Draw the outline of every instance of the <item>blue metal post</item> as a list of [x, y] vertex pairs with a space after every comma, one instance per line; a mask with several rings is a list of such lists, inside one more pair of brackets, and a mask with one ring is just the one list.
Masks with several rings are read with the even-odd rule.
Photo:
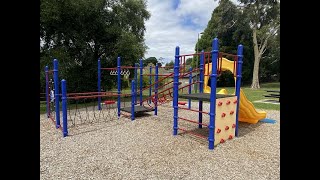
[[178, 45], [175, 50], [175, 56], [174, 73], [174, 80], [173, 84], [174, 88], [173, 91], [173, 100], [174, 116], [173, 115], [174, 120], [173, 131], [173, 135], [177, 135], [178, 129], [178, 94], [179, 76], [179, 56], [180, 50]]
[[[192, 88], [191, 89], [192, 85], [190, 85], [192, 83], [192, 67], [190, 67], [189, 70], [190, 71], [189, 78], [189, 85], [191, 86], [189, 86], [188, 90], [188, 94], [191, 94]], [[189, 99], [188, 102], [188, 109], [191, 109], [191, 99]]]
[[117, 88], [118, 92], [117, 90], [118, 96], [117, 106], [118, 112], [118, 120], [120, 117], [120, 112], [121, 100], [120, 96], [121, 92], [121, 76], [120, 71], [121, 73], [120, 62], [120, 57], [118, 57], [117, 60], [117, 83], [118, 81], [117, 86]]
[[46, 106], [47, 118], [48, 118], [50, 117], [50, 113], [49, 104], [50, 103], [49, 96], [49, 79], [48, 75], [49, 77], [48, 72], [49, 72], [48, 70], [48, 66], [45, 66], [45, 72], [46, 88]]
[[56, 116], [56, 128], [59, 128], [60, 126], [60, 116], [59, 99], [59, 85], [58, 68], [58, 60], [56, 59], [55, 58], [53, 63], [54, 67], [54, 71], [53, 69], [54, 75], [54, 81], [55, 91], [54, 89], [55, 97], [55, 104], [56, 108], [55, 106]]
[[67, 117], [67, 95], [66, 84], [66, 80], [62, 79], [61, 83], [62, 93], [62, 107], [63, 129], [63, 137], [66, 137], [68, 134]]
[[142, 92], [143, 78], [143, 63], [141, 58], [140, 61], [140, 106], [142, 106], [142, 97], [143, 93]]
[[135, 92], [135, 82], [136, 81], [132, 80], [131, 87], [131, 120], [134, 120], [135, 118], [135, 94], [134, 96]]
[[101, 89], [101, 62], [99, 57], [98, 62], [98, 90], [99, 94], [97, 95], [99, 95], [98, 100], [98, 110], [101, 110], [101, 96], [100, 98], [101, 93], [100, 95]]
[[150, 66], [150, 68], [149, 75], [150, 73], [149, 78], [149, 87], [150, 85], [149, 90], [149, 103], [151, 103], [151, 97], [150, 99], [152, 92], [152, 85], [151, 87], [152, 81], [152, 75], [151, 77], [152, 71], [152, 66]]
[[158, 103], [158, 63], [155, 68], [155, 115], [157, 115], [157, 113], [158, 107], [157, 109]]
[[137, 82], [138, 84], [137, 77], [137, 73], [138, 65], [139, 64], [135, 63], [134, 76], [134, 80], [136, 84], [135, 85], [135, 95], [134, 93], [135, 99], [135, 104], [137, 104], [137, 89], [138, 87]]
[[239, 44], [241, 45], [238, 45], [237, 54], [238, 58], [237, 65], [236, 71], [237, 69], [236, 82], [236, 89], [235, 94], [237, 97], [237, 99], [236, 122], [235, 136], [238, 137], [238, 116], [239, 112], [240, 94], [241, 80], [242, 76], [242, 72], [243, 56], [243, 45]]
[[211, 78], [211, 85], [210, 104], [210, 110], [209, 115], [210, 115], [209, 134], [208, 140], [209, 142], [209, 149], [214, 149], [214, 142], [215, 126], [216, 108], [216, 91], [217, 73], [217, 62], [219, 45], [218, 44], [218, 38], [214, 38], [213, 42], [212, 43], [212, 71], [210, 76]]
[[[201, 51], [200, 60], [200, 78], [199, 89], [199, 93], [203, 93], [204, 79], [204, 50]], [[201, 111], [203, 110], [203, 101], [199, 101], [199, 111]], [[201, 123], [202, 123], [203, 115], [201, 112], [199, 112], [199, 118], [198, 122]], [[198, 128], [202, 128], [202, 124], [198, 124]]]

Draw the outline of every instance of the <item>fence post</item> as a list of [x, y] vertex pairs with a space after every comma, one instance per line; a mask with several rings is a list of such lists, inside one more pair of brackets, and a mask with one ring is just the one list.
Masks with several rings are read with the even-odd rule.
[[101, 93], [100, 94], [101, 90], [101, 62], [99, 57], [98, 62], [98, 96], [99, 94], [98, 99], [98, 110], [101, 110], [101, 95], [100, 97]]
[[152, 71], [152, 66], [150, 66], [149, 69], [150, 69], [149, 74], [149, 87], [150, 85], [149, 90], [149, 103], [151, 103], [151, 97], [150, 99], [152, 92], [152, 85], [151, 87], [152, 81], [152, 75], [151, 77]]
[[158, 63], [155, 67], [155, 115], [157, 115], [157, 113], [158, 107], [157, 109], [158, 103]]
[[237, 99], [236, 122], [235, 136], [238, 137], [238, 118], [239, 112], [240, 94], [241, 80], [242, 76], [242, 72], [243, 56], [243, 45], [239, 44], [241, 45], [238, 45], [237, 54], [237, 62], [236, 73], [237, 71], [236, 80], [236, 90], [235, 94], [237, 97]]
[[49, 82], [48, 71], [49, 73], [48, 68], [48, 66], [45, 66], [45, 72], [46, 88], [46, 106], [47, 118], [51, 117], [50, 116], [50, 112], [49, 103], [50, 103], [49, 96]]
[[63, 137], [66, 137], [68, 134], [67, 117], [67, 95], [66, 84], [66, 80], [62, 79], [61, 81], [62, 95], [62, 108], [63, 124]]
[[120, 62], [120, 57], [118, 57], [117, 60], [117, 83], [118, 81], [117, 85], [117, 89], [118, 99], [117, 103], [118, 115], [118, 119], [120, 119], [120, 113], [121, 99], [120, 94], [121, 96], [121, 76], [120, 71], [121, 73]]
[[137, 73], [138, 65], [139, 64], [135, 63], [134, 76], [134, 80], [136, 84], [135, 85], [135, 95], [134, 93], [135, 99], [135, 104], [137, 104], [137, 90], [138, 86], [137, 82], [138, 84], [137, 77]]
[[140, 61], [140, 106], [142, 106], [142, 97], [143, 93], [142, 93], [143, 79], [143, 62], [141, 58]]
[[131, 87], [131, 120], [134, 120], [135, 118], [135, 95], [134, 97], [135, 91], [135, 82], [136, 81], [132, 80]]
[[[192, 88], [191, 89], [192, 84], [191, 86], [192, 80], [192, 67], [190, 67], [189, 70], [190, 74], [189, 75], [189, 83], [188, 94], [191, 94]], [[188, 109], [191, 109], [191, 99], [188, 99]]]
[[178, 129], [178, 94], [179, 76], [179, 56], [180, 50], [178, 45], [175, 50], [175, 56], [174, 73], [174, 81], [173, 86], [174, 84], [173, 95], [173, 100], [174, 116], [173, 115], [174, 120], [173, 131], [173, 135], [177, 135]]
[[218, 42], [218, 38], [214, 38], [213, 42], [212, 43], [212, 52], [211, 50], [212, 56], [212, 72], [210, 76], [211, 78], [211, 85], [210, 104], [210, 110], [209, 115], [210, 115], [209, 134], [208, 140], [209, 142], [209, 148], [210, 150], [214, 149], [214, 144], [215, 126], [216, 108], [216, 91], [217, 73], [217, 60], [219, 51]]
[[54, 71], [53, 69], [54, 75], [54, 82], [55, 90], [54, 88], [55, 98], [55, 103], [56, 119], [56, 128], [60, 128], [61, 124], [60, 126], [60, 116], [59, 99], [59, 85], [58, 68], [58, 60], [56, 59], [55, 58], [53, 63], [54, 67]]
[[[199, 89], [200, 93], [203, 93], [203, 89], [204, 77], [204, 50], [201, 51], [200, 60], [200, 72], [199, 76], [200, 78]], [[199, 101], [199, 111], [200, 111], [204, 110], [203, 109], [203, 101]], [[202, 122], [203, 114], [200, 112], [199, 113], [199, 123], [203, 123]], [[199, 124], [198, 127], [198, 128], [202, 128], [202, 124]]]

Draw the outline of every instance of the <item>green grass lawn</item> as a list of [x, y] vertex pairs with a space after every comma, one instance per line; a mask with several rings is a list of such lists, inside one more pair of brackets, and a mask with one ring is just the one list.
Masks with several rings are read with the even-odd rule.
[[[263, 96], [266, 94], [268, 94], [269, 93], [265, 91], [268, 90], [280, 90], [280, 83], [266, 83], [264, 84], [260, 84], [260, 89], [256, 90], [251, 89], [250, 86], [247, 86], [241, 87], [243, 90], [249, 101], [251, 101], [255, 107], [255, 108], [259, 109], [263, 109], [280, 110], [280, 104], [259, 103], [253, 102], [255, 101], [265, 99], [274, 99], [279, 100], [276, 98], [267, 98]], [[233, 88], [227, 87], [229, 88], [224, 88], [227, 89], [228, 93], [234, 93], [234, 88]], [[223, 88], [217, 88], [217, 92], [218, 91]]]
[[[255, 108], [260, 109], [265, 109], [280, 110], [280, 105], [276, 104], [258, 103], [252, 102], [255, 101], [263, 99], [266, 99], [263, 95], [267, 94], [266, 90], [280, 90], [280, 83], [263, 83], [265, 84], [260, 84], [261, 89], [255, 90], [252, 89], [248, 86], [241, 87], [243, 90], [248, 99], [254, 104]], [[46, 105], [45, 101], [41, 101], [40, 104], [40, 112], [41, 114], [46, 113]], [[227, 88], [228, 93], [234, 93], [234, 87], [225, 87], [226, 90]], [[143, 92], [143, 99], [145, 99], [149, 94], [149, 90], [148, 92], [147, 90]], [[122, 93], [129, 94], [131, 93], [130, 89], [126, 89], [122, 91]], [[127, 102], [132, 100], [130, 99], [132, 98], [127, 97], [129, 98], [125, 98], [122, 100]], [[217, 87], [217, 92], [223, 88], [224, 87], [219, 87], [218, 89]], [[70, 108], [74, 108], [76, 106], [74, 105], [70, 105], [69, 104]], [[78, 107], [85, 107], [85, 105], [81, 104], [83, 105], [78, 105]], [[92, 101], [90, 104], [93, 105]], [[139, 98], [138, 96], [138, 100], [139, 102]], [[186, 92], [186, 90], [183, 91]], [[151, 93], [154, 94], [154, 92]]]
[[[277, 101], [277, 98], [267, 98], [263, 96], [266, 94], [268, 94], [269, 93], [265, 91], [268, 90], [280, 90], [280, 83], [278, 82], [276, 83], [266, 83], [260, 84], [260, 89], [256, 90], [251, 89], [250, 86], [245, 86], [241, 87], [249, 101], [251, 101], [255, 107], [255, 108], [259, 109], [263, 109], [280, 110], [280, 105], [278, 104], [260, 103], [252, 102], [255, 101], [265, 99], [276, 99]], [[222, 89], [224, 88], [225, 89], [229, 92], [227, 93], [230, 94], [234, 93], [234, 87], [218, 87], [217, 90], [217, 92]], [[192, 102], [197, 102], [194, 100], [192, 100]]]

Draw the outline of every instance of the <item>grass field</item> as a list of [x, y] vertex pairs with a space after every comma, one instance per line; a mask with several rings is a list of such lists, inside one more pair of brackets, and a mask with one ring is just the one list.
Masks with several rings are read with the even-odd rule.
[[[254, 104], [255, 108], [260, 109], [267, 109], [276, 110], [280, 110], [280, 105], [278, 104], [260, 103], [253, 102], [255, 101], [263, 99], [275, 99], [273, 98], [267, 98], [262, 95], [268, 94], [269, 93], [265, 91], [268, 90], [280, 90], [280, 83], [266, 83], [264, 84], [260, 84], [260, 89], [256, 90], [251, 89], [250, 86], [246, 87], [241, 87], [243, 90], [248, 99]], [[234, 88], [233, 88], [228, 87], [224, 89], [227, 89], [228, 93], [234, 93]], [[223, 88], [217, 88], [217, 92], [218, 91]]]
[[[263, 99], [266, 99], [263, 95], [267, 94], [266, 90], [280, 90], [280, 83], [263, 83], [265, 84], [260, 84], [261, 89], [255, 90], [252, 89], [248, 86], [241, 87], [249, 100], [252, 102], [257, 109], [263, 109], [280, 110], [280, 106], [279, 104], [275, 104], [259, 103], [253, 102], [255, 101]], [[41, 114], [46, 112], [46, 105], [45, 101], [40, 101], [40, 112]], [[232, 87], [225, 87], [223, 88], [227, 89], [228, 93], [234, 93], [234, 88]], [[143, 99], [147, 97], [148, 97], [148, 91], [145, 91], [143, 94]], [[130, 90], [128, 89], [124, 90], [123, 89], [122, 93], [130, 93]], [[130, 98], [126, 98], [125, 101], [131, 101], [131, 99]], [[224, 87], [219, 87], [218, 89], [217, 87], [217, 92], [221, 89]], [[75, 106], [76, 105], [71, 105], [71, 108]], [[92, 104], [92, 103], [93, 102], [89, 103]]]

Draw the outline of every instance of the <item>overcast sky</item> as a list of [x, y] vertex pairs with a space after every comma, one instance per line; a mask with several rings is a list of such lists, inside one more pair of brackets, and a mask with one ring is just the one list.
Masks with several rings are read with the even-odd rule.
[[[198, 33], [203, 32], [206, 27], [209, 20], [210, 20], [213, 9], [218, 6], [218, 1], [210, 0], [148, 0], [147, 9], [151, 14], [150, 19], [146, 21], [146, 27], [145, 42], [148, 47], [145, 57], [155, 57], [158, 59], [161, 57], [165, 58], [165, 62], [173, 60], [175, 48], [176, 46], [180, 46], [180, 54], [194, 53], [194, 47], [198, 37]], [[236, 0], [232, 0], [235, 4]]]

